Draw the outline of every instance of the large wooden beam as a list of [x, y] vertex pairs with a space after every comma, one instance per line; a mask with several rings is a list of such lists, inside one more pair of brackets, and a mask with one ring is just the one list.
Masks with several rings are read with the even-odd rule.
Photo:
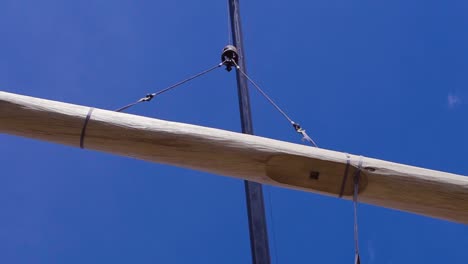
[[[353, 176], [361, 158], [362, 166], [359, 197], [360, 202], [405, 211], [456, 222], [468, 224], [468, 177], [415, 167], [364, 157], [284, 142], [265, 138], [198, 126], [165, 121], [122, 113], [98, 109], [94, 109], [89, 118], [83, 140], [84, 148], [160, 163], [169, 164], [248, 180], [266, 184], [338, 197], [342, 191], [344, 199], [351, 199], [353, 190]], [[3, 133], [42, 140], [78, 147], [87, 115], [91, 112], [88, 107], [0, 92], [0, 133]], [[344, 180], [348, 160], [349, 164], [347, 181]]]

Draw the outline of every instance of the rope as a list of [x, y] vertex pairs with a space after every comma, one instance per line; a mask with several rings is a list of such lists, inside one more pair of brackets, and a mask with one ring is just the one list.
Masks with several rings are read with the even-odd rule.
[[236, 67], [239, 72], [248, 79], [251, 84], [269, 101], [271, 105], [273, 105], [280, 114], [292, 125], [296, 132], [302, 135], [303, 136], [302, 140], [308, 141], [310, 143], [315, 147], [319, 147], [318, 146], [312, 138], [307, 134], [305, 129], [302, 128], [299, 124], [295, 122], [277, 105], [260, 87], [260, 86], [255, 83], [240, 67], [233, 59], [232, 62]]
[[347, 157], [345, 170], [343, 178], [341, 187], [340, 189], [339, 198], [343, 198], [342, 197], [344, 193], [345, 186], [347, 181], [349, 168], [350, 166], [350, 155], [347, 153], [345, 153], [346, 157]]
[[357, 210], [358, 200], [359, 184], [362, 165], [362, 161], [363, 157], [361, 155], [360, 157], [358, 167], [355, 173], [354, 178], [354, 192], [353, 197], [354, 217], [354, 232], [355, 252], [355, 264], [360, 264], [359, 244], [358, 241], [358, 227]]
[[121, 112], [125, 110], [142, 102], [148, 102], [152, 100], [155, 97], [159, 95], [177, 87], [183, 84], [196, 78], [206, 74], [224, 65], [225, 61], [212, 67], [185, 79], [168, 87], [154, 93], [148, 94], [144, 97], [134, 102], [124, 106], [115, 110], [117, 112]]
[[84, 149], [84, 142], [86, 131], [87, 126], [94, 108], [90, 107], [92, 108], [89, 108], [87, 115], [84, 122], [80, 137], [80, 148], [83, 149]]

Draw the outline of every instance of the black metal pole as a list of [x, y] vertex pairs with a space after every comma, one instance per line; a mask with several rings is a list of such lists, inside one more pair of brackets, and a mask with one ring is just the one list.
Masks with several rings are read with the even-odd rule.
[[[266, 224], [265, 209], [263, 196], [262, 185], [254, 182], [244, 181], [245, 188], [249, 226], [252, 260], [253, 264], [270, 264], [270, 258], [268, 238]], [[248, 87], [248, 80], [237, 69], [236, 73], [242, 132], [246, 134], [253, 134], [253, 127], [252, 123], [250, 103]], [[239, 0], [229, 0], [229, 9], [231, 24], [233, 43], [237, 49], [239, 57], [238, 64], [245, 73], [247, 73], [245, 65], [245, 57], [243, 45], [241, 24], [239, 6]]]

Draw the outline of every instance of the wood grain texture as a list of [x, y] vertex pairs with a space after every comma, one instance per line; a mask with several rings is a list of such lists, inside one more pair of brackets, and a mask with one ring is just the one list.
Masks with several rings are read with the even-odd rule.
[[[95, 109], [87, 125], [84, 148], [160, 163], [167, 164], [239, 178], [266, 184], [338, 197], [342, 186], [348, 156], [344, 153], [300, 145], [259, 137], [210, 128], [160, 120], [99, 109]], [[466, 224], [468, 223], [468, 177], [389, 162], [370, 158], [362, 157], [362, 168], [359, 198], [360, 202], [376, 205]], [[8, 93], [0, 91], [0, 132], [8, 134], [48, 141], [71, 146], [79, 147], [81, 133], [89, 107], [75, 105]], [[361, 156], [349, 155], [351, 165], [345, 185], [343, 198], [350, 199], [353, 191], [353, 176]]]

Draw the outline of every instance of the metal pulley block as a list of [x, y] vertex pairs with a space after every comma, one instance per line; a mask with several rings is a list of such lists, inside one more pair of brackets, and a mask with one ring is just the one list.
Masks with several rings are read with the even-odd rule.
[[226, 70], [229, 71], [231, 71], [233, 66], [234, 67], [239, 64], [238, 63], [239, 56], [238, 55], [237, 49], [235, 46], [231, 45], [227, 45], [225, 48], [224, 46], [221, 57], [221, 62], [226, 66]]

